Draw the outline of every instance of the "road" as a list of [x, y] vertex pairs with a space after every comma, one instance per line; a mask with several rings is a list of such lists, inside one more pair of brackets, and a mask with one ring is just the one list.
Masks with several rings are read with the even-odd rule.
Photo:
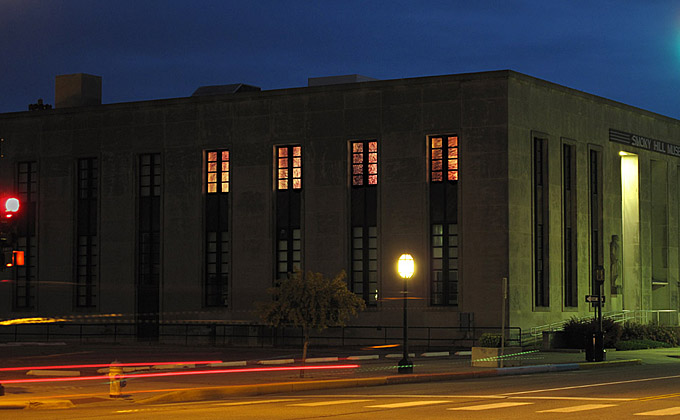
[[654, 418], [680, 418], [680, 362], [669, 358], [669, 363], [628, 367], [454, 381], [336, 390], [325, 392], [317, 391], [287, 395], [280, 394], [256, 397], [243, 397], [226, 400], [156, 405], [145, 405], [125, 401], [85, 404], [66, 410], [23, 410], [10, 412], [12, 419], [161, 419], [165, 420], [210, 419], [279, 419], [283, 420], [312, 419], [366, 419], [389, 416], [390, 420], [411, 420], [416, 417], [430, 419], [581, 419], [585, 417], [595, 417], [599, 419]]

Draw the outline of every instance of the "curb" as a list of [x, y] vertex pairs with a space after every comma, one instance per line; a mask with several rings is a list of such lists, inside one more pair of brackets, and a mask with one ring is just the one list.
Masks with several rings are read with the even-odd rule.
[[[554, 364], [499, 368], [484, 370], [464, 372], [452, 372], [421, 374], [413, 374], [364, 378], [342, 379], [245, 385], [226, 386], [198, 389], [190, 389], [174, 391], [140, 400], [137, 404], [173, 403], [217, 399], [238, 396], [256, 396], [260, 395], [330, 389], [376, 386], [415, 383], [420, 383], [504, 376], [592, 369], [610, 367], [616, 367], [643, 364], [641, 359], [613, 360], [612, 361]], [[7, 409], [61, 409], [74, 408], [75, 404], [70, 400], [32, 400], [0, 402], [0, 410]]]
[[575, 370], [634, 365], [638, 365], [642, 363], [641, 359], [631, 359], [606, 362], [593, 362], [560, 364], [499, 368], [479, 371], [438, 373], [430, 374], [414, 374], [368, 378], [343, 379], [300, 382], [292, 382], [265, 384], [218, 387], [203, 389], [180, 390], [152, 397], [138, 401], [139, 404], [173, 403], [223, 398], [237, 396], [249, 396], [317, 390], [416, 383], [456, 380], [537, 373], [556, 372]]

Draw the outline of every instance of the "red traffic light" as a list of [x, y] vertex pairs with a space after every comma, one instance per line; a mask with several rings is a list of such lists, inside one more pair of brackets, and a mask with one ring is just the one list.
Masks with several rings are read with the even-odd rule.
[[4, 200], [4, 217], [6, 218], [10, 218], [14, 216], [19, 210], [20, 208], [20, 202], [17, 198], [11, 197]]

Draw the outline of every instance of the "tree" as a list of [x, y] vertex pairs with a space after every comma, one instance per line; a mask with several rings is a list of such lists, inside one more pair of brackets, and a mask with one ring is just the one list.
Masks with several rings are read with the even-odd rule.
[[304, 276], [301, 271], [296, 271], [290, 275], [277, 286], [268, 289], [268, 293], [272, 296], [271, 302], [261, 305], [261, 317], [265, 323], [274, 327], [282, 325], [292, 325], [303, 328], [303, 348], [302, 361], [305, 362], [309, 343], [310, 331], [314, 329], [321, 331], [329, 327], [340, 326], [345, 326], [349, 319], [365, 308], [365, 303], [360, 297], [348, 290], [345, 280], [345, 274], [344, 270], [331, 279], [327, 278], [321, 273], [307, 272]]

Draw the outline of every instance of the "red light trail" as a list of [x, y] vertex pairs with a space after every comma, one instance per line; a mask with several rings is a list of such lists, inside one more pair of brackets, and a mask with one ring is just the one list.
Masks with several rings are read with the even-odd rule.
[[0, 368], [0, 372], [5, 371], [38, 370], [57, 369], [89, 368], [94, 368], [109, 367], [113, 366], [120, 367], [148, 366], [171, 365], [181, 365], [222, 363], [221, 359], [211, 361], [193, 361], [171, 362], [148, 362], [126, 363], [91, 364], [73, 365], [36, 366], [30, 367], [22, 367]]

